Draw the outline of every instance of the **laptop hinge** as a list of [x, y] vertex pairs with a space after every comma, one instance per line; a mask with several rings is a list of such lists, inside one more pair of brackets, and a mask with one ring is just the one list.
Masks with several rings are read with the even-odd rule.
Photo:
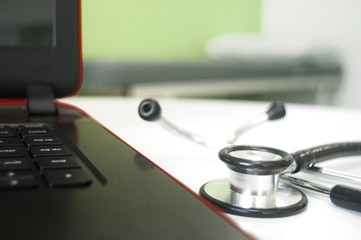
[[28, 110], [30, 115], [53, 115], [57, 114], [57, 110], [55, 102], [55, 99], [52, 87], [47, 85], [33, 84], [27, 86], [27, 90]]

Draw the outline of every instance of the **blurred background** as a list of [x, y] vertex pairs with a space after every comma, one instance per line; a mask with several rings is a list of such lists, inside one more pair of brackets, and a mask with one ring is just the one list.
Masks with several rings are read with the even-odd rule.
[[154, 97], [162, 96], [258, 100], [278, 100], [303, 103], [361, 107], [361, 67], [361, 1], [355, 0], [215, 0], [211, 1], [203, 0], [102, 0], [82, 0], [84, 82], [80, 95], [108, 95]]

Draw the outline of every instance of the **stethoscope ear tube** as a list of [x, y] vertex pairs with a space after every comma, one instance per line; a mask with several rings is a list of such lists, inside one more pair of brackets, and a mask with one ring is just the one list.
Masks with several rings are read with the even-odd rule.
[[[196, 143], [204, 145], [209, 148], [214, 149], [214, 143], [209, 141], [205, 138], [177, 126], [162, 116], [161, 111], [162, 113], [161, 107], [157, 100], [149, 98], [142, 100], [138, 107], [138, 114], [143, 120], [153, 122], [157, 121], [164, 127], [171, 131]], [[230, 134], [224, 144], [233, 145], [237, 138], [245, 132], [249, 131], [252, 128], [269, 120], [274, 120], [283, 118], [286, 114], [286, 110], [284, 104], [280, 101], [276, 102], [273, 102], [267, 111], [251, 120], [242, 124], [238, 129], [234, 131]], [[218, 145], [216, 149], [220, 149]]]
[[332, 159], [343, 157], [361, 155], [361, 142], [345, 142], [343, 143], [336, 143], [324, 145], [319, 146], [303, 150], [298, 151], [291, 154], [295, 161], [295, 168], [291, 173], [296, 173], [303, 169], [312, 167], [314, 164], [318, 163]]

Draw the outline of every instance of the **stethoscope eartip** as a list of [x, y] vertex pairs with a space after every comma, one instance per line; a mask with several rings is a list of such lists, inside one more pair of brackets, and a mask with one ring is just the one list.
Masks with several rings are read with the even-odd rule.
[[266, 113], [268, 115], [268, 119], [271, 120], [275, 120], [283, 118], [286, 114], [286, 110], [283, 102], [279, 101], [276, 101], [272, 103], [270, 107]]
[[144, 120], [149, 121], [155, 121], [159, 119], [161, 115], [161, 108], [159, 104], [156, 100], [152, 99], [144, 99], [139, 105], [138, 109], [138, 113], [140, 117]]

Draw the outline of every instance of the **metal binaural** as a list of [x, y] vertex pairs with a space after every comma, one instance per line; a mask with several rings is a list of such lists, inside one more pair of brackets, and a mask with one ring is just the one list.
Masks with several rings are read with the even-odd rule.
[[[141, 101], [138, 107], [138, 113], [140, 117], [144, 120], [154, 122], [152, 121], [157, 121], [164, 127], [180, 136], [184, 137], [198, 144], [214, 149], [214, 143], [201, 136], [194, 133], [190, 132], [185, 129], [179, 127], [169, 121], [161, 115], [161, 107], [158, 101], [154, 99], [149, 98]], [[282, 102], [273, 102], [269, 108], [266, 112], [243, 124], [236, 130], [230, 134], [223, 144], [228, 145], [233, 144], [237, 140], [239, 136], [257, 126], [269, 120], [274, 120], [279, 119], [284, 117], [286, 113], [284, 105]]]
[[264, 113], [244, 123], [237, 129], [231, 133], [229, 135], [226, 141], [229, 145], [230, 145], [234, 144], [239, 137], [244, 133], [257, 126], [269, 120], [275, 120], [283, 118], [286, 114], [286, 110], [283, 102], [277, 101], [271, 104], [268, 110]]

